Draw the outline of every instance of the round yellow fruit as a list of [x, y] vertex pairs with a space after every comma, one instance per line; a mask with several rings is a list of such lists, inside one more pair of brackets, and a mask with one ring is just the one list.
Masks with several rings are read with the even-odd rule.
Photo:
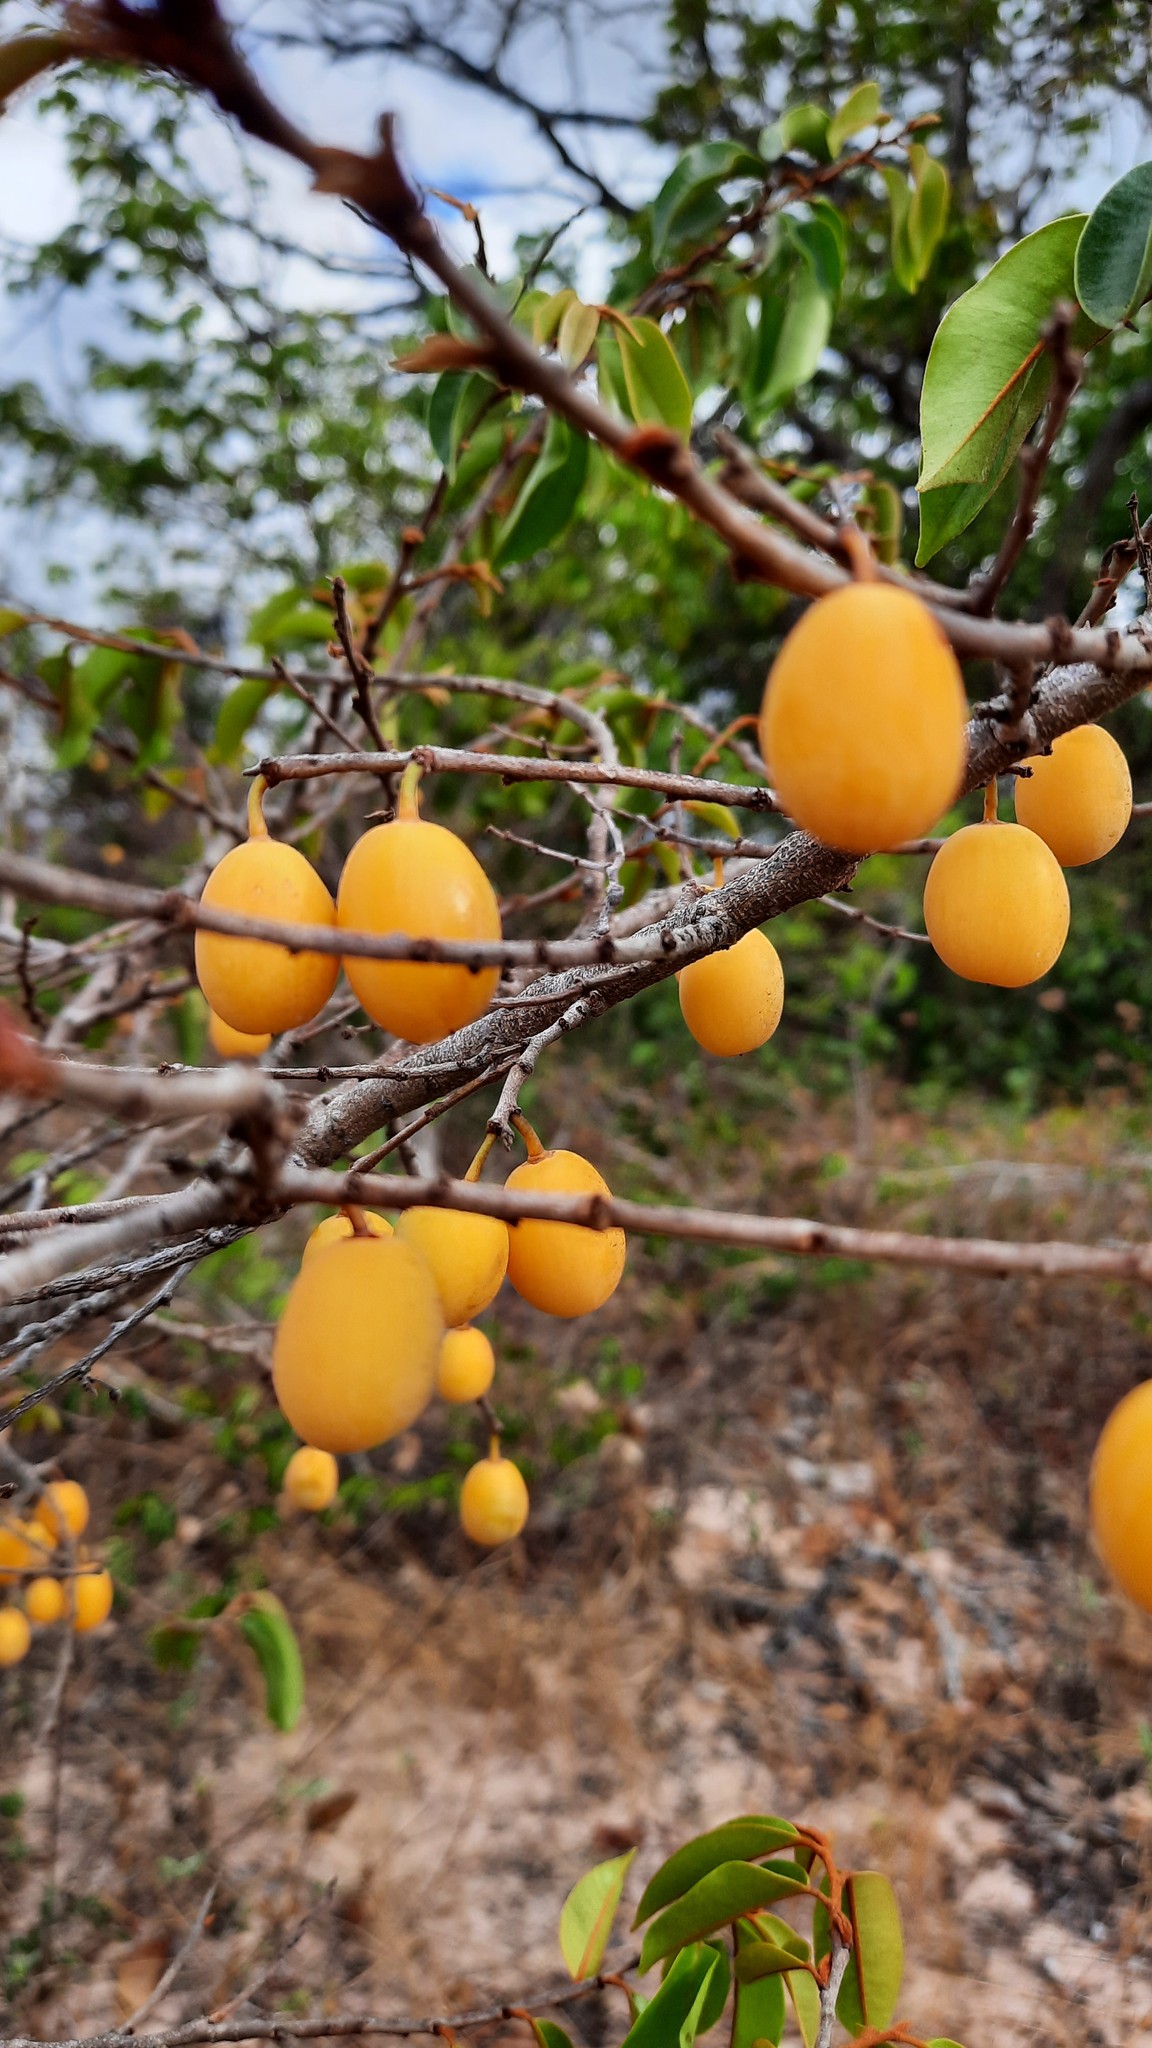
[[60, 1542], [64, 1526], [74, 1538], [83, 1534], [89, 1523], [90, 1507], [85, 1489], [78, 1483], [69, 1479], [50, 1483], [36, 1505], [34, 1518], [48, 1533], [53, 1542]]
[[488, 1393], [494, 1377], [495, 1359], [491, 1342], [480, 1329], [469, 1327], [448, 1329], [442, 1342], [437, 1369], [437, 1391], [444, 1400], [451, 1403], [462, 1404], [479, 1400]]
[[784, 994], [783, 969], [776, 949], [761, 931], [753, 929], [727, 950], [706, 956], [682, 969], [678, 978], [680, 1008], [690, 1034], [704, 1050], [726, 1058], [747, 1053], [766, 1043], [776, 1030], [782, 1014]]
[[66, 1588], [63, 1582], [52, 1577], [42, 1576], [30, 1582], [27, 1586], [24, 1597], [25, 1610], [31, 1622], [37, 1625], [50, 1625], [62, 1619], [67, 1610], [68, 1601]]
[[[567, 1223], [523, 1219], [510, 1227], [508, 1276], [517, 1292], [532, 1305], [559, 1318], [574, 1318], [599, 1308], [614, 1293], [623, 1272], [626, 1253], [625, 1232], [617, 1227], [600, 1230]], [[542, 1151], [513, 1170], [505, 1185], [520, 1192], [611, 1195], [606, 1182], [589, 1161], [569, 1150]]]
[[[354, 1226], [351, 1218], [345, 1210], [336, 1214], [322, 1220], [311, 1232], [304, 1246], [302, 1261], [310, 1258], [319, 1250], [331, 1244], [354, 1236]], [[369, 1233], [374, 1236], [385, 1237], [393, 1235], [393, 1226], [386, 1218], [375, 1212], [362, 1210], [360, 1214]]]
[[71, 1582], [73, 1628], [78, 1633], [91, 1632], [108, 1619], [113, 1603], [113, 1583], [108, 1570], [80, 1571]]
[[[464, 842], [446, 828], [420, 820], [413, 785], [402, 789], [397, 818], [364, 834], [352, 848], [341, 875], [337, 900], [337, 923], [344, 929], [376, 934], [397, 933], [438, 940], [498, 941], [503, 936], [498, 903], [484, 870]], [[462, 965], [373, 960], [349, 955], [344, 962], [347, 977], [364, 1010], [383, 1029], [416, 1044], [433, 1042], [476, 1020], [486, 1009], [500, 977], [497, 967], [474, 972]]]
[[290, 1425], [307, 1444], [335, 1454], [369, 1449], [410, 1426], [422, 1412], [433, 1391], [443, 1323], [433, 1279], [423, 1258], [395, 1236], [355, 1235], [329, 1245], [304, 1263], [289, 1293], [273, 1348], [273, 1379], [277, 1400]]
[[1145, 1610], [1152, 1611], [1152, 1381], [1146, 1381], [1127, 1394], [1108, 1418], [1095, 1451], [1090, 1480], [1090, 1513], [1095, 1544], [1110, 1573], [1128, 1597]]
[[0, 1667], [15, 1665], [23, 1659], [28, 1651], [31, 1639], [30, 1625], [25, 1614], [15, 1607], [8, 1606], [0, 1608]]
[[1127, 759], [1110, 733], [1095, 725], [1084, 725], [1057, 738], [1049, 755], [1029, 758], [1022, 764], [1032, 770], [1030, 778], [1013, 778], [1016, 820], [1044, 840], [1062, 867], [1078, 867], [1103, 857], [1120, 841], [1130, 820], [1132, 807], [1132, 781]]
[[517, 1466], [497, 1453], [477, 1462], [467, 1473], [461, 1490], [460, 1515], [464, 1531], [472, 1541], [484, 1547], [494, 1547], [517, 1536], [525, 1526], [529, 1510], [529, 1497], [525, 1482]]
[[1009, 988], [1025, 986], [1047, 973], [1059, 957], [1068, 933], [1070, 913], [1067, 885], [1056, 858], [1040, 837], [1020, 825], [993, 822], [969, 825], [948, 838], [937, 853], [928, 874], [924, 898], [925, 926], [934, 949], [949, 968], [964, 979]]
[[339, 1470], [336, 1459], [327, 1451], [310, 1446], [301, 1446], [291, 1457], [285, 1470], [283, 1483], [285, 1495], [294, 1507], [311, 1512], [319, 1512], [330, 1506], [337, 1494], [339, 1483]]
[[[41, 1533], [33, 1527], [13, 1521], [0, 1524], [0, 1585], [11, 1585], [21, 1572], [37, 1563], [37, 1545]], [[47, 1538], [48, 1532], [43, 1530], [42, 1535]]]
[[[340, 969], [336, 954], [294, 953], [270, 941], [234, 938], [200, 928], [194, 937], [197, 980], [212, 1012], [234, 1030], [252, 1036], [272, 1035], [309, 1022], [331, 997]], [[335, 908], [330, 893], [313, 867], [297, 849], [268, 835], [261, 809], [262, 784], [255, 783], [249, 801], [249, 838], [222, 858], [207, 880], [200, 901], [221, 910], [278, 922], [335, 926]]]
[[966, 701], [959, 667], [941, 628], [923, 603], [909, 592], [878, 582], [859, 582], [814, 602], [788, 635], [769, 674], [760, 717], [760, 747], [782, 807], [802, 828], [835, 847], [861, 853], [889, 848], [925, 833], [957, 798], [965, 759]]
[[256, 1060], [268, 1049], [272, 1042], [270, 1033], [251, 1034], [236, 1030], [213, 1011], [209, 1016], [209, 1037], [211, 1045], [220, 1058], [232, 1060]]
[[445, 1324], [450, 1330], [467, 1323], [493, 1301], [507, 1272], [509, 1260], [509, 1231], [501, 1219], [444, 1208], [419, 1207], [402, 1212], [396, 1227], [398, 1234], [427, 1260], [438, 1290]]

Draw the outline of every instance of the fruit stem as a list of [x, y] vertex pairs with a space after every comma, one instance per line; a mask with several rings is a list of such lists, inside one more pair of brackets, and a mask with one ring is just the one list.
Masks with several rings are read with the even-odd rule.
[[463, 1177], [466, 1182], [478, 1182], [485, 1163], [496, 1140], [496, 1132], [487, 1132], [476, 1154]]
[[998, 784], [995, 777], [984, 787], [983, 816], [983, 823], [988, 824], [998, 823]]
[[397, 802], [397, 819], [407, 822], [418, 822], [420, 818], [418, 787], [423, 771], [421, 764], [411, 760], [403, 772], [399, 788]]
[[717, 889], [723, 888], [724, 882], [724, 859], [720, 856], [716, 856], [714, 860], [714, 877], [713, 886]]
[[358, 1206], [349, 1204], [342, 1206], [341, 1212], [351, 1223], [354, 1236], [363, 1237], [368, 1237], [372, 1235], [366, 1220], [363, 1209]]
[[536, 1132], [520, 1112], [516, 1110], [511, 1117], [511, 1122], [525, 1143], [530, 1161], [535, 1161], [544, 1156], [546, 1149]]
[[840, 530], [840, 537], [853, 579], [858, 582], [877, 581], [877, 564], [868, 538], [852, 520], [846, 520]]
[[499, 1434], [493, 1433], [490, 1437], [488, 1455], [491, 1462], [499, 1462], [501, 1458], [501, 1446]]
[[269, 837], [268, 827], [263, 814], [263, 799], [269, 785], [265, 777], [258, 775], [253, 781], [250, 787], [247, 804], [247, 830], [249, 839], [260, 839]]

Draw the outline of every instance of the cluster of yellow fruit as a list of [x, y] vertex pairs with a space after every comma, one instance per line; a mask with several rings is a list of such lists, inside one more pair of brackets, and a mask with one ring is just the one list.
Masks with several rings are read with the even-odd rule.
[[[893, 585], [864, 581], [851, 584], [814, 604], [787, 637], [768, 678], [760, 724], [761, 747], [783, 807], [803, 828], [832, 845], [859, 854], [893, 849], [928, 832], [959, 794], [965, 757], [966, 702], [958, 665], [939, 624], [916, 596]], [[992, 803], [984, 823], [964, 827], [944, 841], [929, 870], [924, 899], [925, 925], [936, 952], [962, 978], [1012, 989], [1032, 982], [1054, 966], [1068, 933], [1069, 899], [1062, 869], [1098, 860], [1118, 843], [1131, 816], [1132, 790], [1127, 762], [1113, 739], [1099, 727], [1087, 725], [1057, 738], [1050, 753], [1021, 763], [1030, 773], [1015, 779], [1016, 824], [999, 823]]]
[[[625, 1233], [546, 1221], [522, 1220], [511, 1232], [501, 1219], [449, 1208], [415, 1207], [403, 1212], [394, 1230], [385, 1217], [351, 1206], [318, 1225], [309, 1239], [276, 1335], [272, 1372], [281, 1411], [304, 1442], [287, 1467], [284, 1492], [294, 1505], [315, 1510], [329, 1506], [338, 1486], [337, 1454], [370, 1449], [413, 1425], [435, 1392], [450, 1403], [483, 1400], [492, 1385], [495, 1363], [491, 1343], [473, 1321], [493, 1301], [506, 1275], [523, 1298], [549, 1314], [570, 1319], [602, 1306], [618, 1284], [625, 1260]], [[493, 1438], [490, 1451], [466, 1476], [461, 1498], [461, 1523], [474, 1542], [491, 1546], [518, 1534], [527, 1519], [528, 1495], [522, 1476]], [[521, 1124], [530, 1157], [509, 1176], [507, 1186], [541, 1192], [608, 1194], [607, 1184], [586, 1159], [566, 1150], [547, 1151], [527, 1124]], [[488, 1139], [464, 1178], [477, 1181], [492, 1139]]]
[[0, 1586], [22, 1589], [22, 1603], [0, 1605], [0, 1667], [20, 1663], [30, 1647], [32, 1625], [43, 1626], [69, 1619], [75, 1631], [83, 1634], [100, 1626], [112, 1611], [113, 1587], [109, 1571], [95, 1565], [77, 1547], [72, 1563], [58, 1553], [68, 1539], [75, 1546], [89, 1524], [90, 1507], [86, 1492], [76, 1481], [66, 1480], [49, 1483], [40, 1497], [30, 1520], [0, 1519]]

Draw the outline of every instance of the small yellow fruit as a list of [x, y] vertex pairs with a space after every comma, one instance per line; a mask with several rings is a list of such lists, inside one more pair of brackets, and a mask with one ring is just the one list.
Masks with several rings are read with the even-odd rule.
[[1047, 973], [1059, 957], [1068, 933], [1070, 910], [1067, 884], [1053, 853], [1037, 835], [1020, 825], [990, 822], [967, 826], [944, 841], [929, 870], [924, 897], [925, 926], [936, 953], [954, 973], [973, 981], [1009, 988], [1025, 986]]
[[451, 1329], [467, 1323], [493, 1301], [504, 1279], [509, 1263], [509, 1231], [501, 1219], [444, 1208], [421, 1207], [404, 1211], [397, 1224], [397, 1233], [426, 1259], [436, 1284], [446, 1326]]
[[435, 1284], [423, 1258], [395, 1236], [356, 1235], [335, 1241], [305, 1261], [290, 1291], [273, 1347], [273, 1379], [277, 1400], [290, 1425], [307, 1444], [337, 1454], [371, 1448], [411, 1426], [431, 1398], [443, 1326]]
[[7, 1606], [0, 1609], [0, 1667], [15, 1665], [25, 1657], [30, 1646], [31, 1632], [28, 1620], [24, 1613], [15, 1607]]
[[726, 1058], [747, 1053], [766, 1043], [776, 1030], [782, 1014], [784, 993], [783, 969], [776, 949], [761, 931], [753, 929], [727, 950], [706, 956], [682, 969], [678, 978], [680, 1009], [691, 1035], [704, 1050]]
[[0, 1524], [0, 1586], [13, 1584], [20, 1572], [34, 1565], [38, 1561], [36, 1548], [40, 1532], [33, 1526], [13, 1521]]
[[294, 1507], [311, 1512], [319, 1512], [330, 1506], [337, 1494], [339, 1483], [339, 1470], [336, 1459], [328, 1452], [311, 1446], [301, 1446], [291, 1457], [285, 1470], [283, 1483], [285, 1495]]
[[495, 1360], [492, 1346], [486, 1335], [476, 1327], [468, 1327], [448, 1329], [442, 1342], [437, 1371], [437, 1391], [446, 1402], [461, 1404], [479, 1400], [488, 1392], [494, 1378]]
[[[200, 928], [194, 937], [197, 980], [211, 1010], [235, 1031], [254, 1036], [277, 1033], [307, 1023], [325, 1006], [336, 984], [340, 963], [336, 954], [295, 953], [270, 941], [234, 938]], [[206, 882], [200, 901], [219, 909], [271, 921], [334, 926], [336, 906], [319, 875], [298, 849], [269, 837], [260, 806], [262, 784], [256, 782], [249, 800], [249, 839], [224, 856]]]
[[209, 1013], [209, 1039], [214, 1050], [221, 1058], [233, 1060], [256, 1060], [268, 1049], [272, 1042], [270, 1033], [251, 1034], [236, 1030], [214, 1012]]
[[[344, 1240], [354, 1235], [354, 1225], [349, 1214], [342, 1210], [320, 1222], [309, 1235], [303, 1250], [302, 1261], [307, 1260], [317, 1251], [332, 1243]], [[374, 1236], [386, 1237], [393, 1235], [393, 1226], [386, 1218], [372, 1211], [362, 1210], [361, 1215], [369, 1233]]]
[[1120, 841], [1131, 818], [1132, 782], [1127, 760], [1111, 734], [1097, 725], [1084, 725], [1057, 737], [1050, 755], [1028, 758], [1022, 765], [1032, 770], [1030, 778], [1013, 778], [1016, 820], [1042, 838], [1063, 867], [1078, 867], [1103, 857]]
[[[568, 1223], [523, 1219], [511, 1226], [508, 1275], [516, 1291], [533, 1306], [557, 1317], [569, 1319], [598, 1309], [614, 1293], [623, 1272], [626, 1253], [625, 1232], [615, 1226], [602, 1231]], [[540, 1150], [508, 1175], [507, 1188], [524, 1192], [611, 1195], [607, 1184], [588, 1160], [568, 1150]]]
[[44, 1575], [30, 1582], [27, 1586], [24, 1598], [25, 1610], [30, 1620], [37, 1625], [49, 1625], [59, 1621], [65, 1614], [68, 1604], [66, 1588], [62, 1581]]
[[61, 1540], [62, 1523], [74, 1538], [80, 1536], [88, 1526], [90, 1511], [88, 1498], [82, 1486], [71, 1480], [51, 1482], [36, 1505], [35, 1518], [48, 1532], [53, 1542]]
[[787, 637], [769, 674], [760, 719], [760, 747], [784, 810], [806, 830], [833, 846], [856, 852], [879, 851], [925, 833], [957, 797], [965, 757], [966, 701], [959, 667], [944, 634], [929, 610], [910, 592], [878, 582], [853, 583], [813, 603]]
[[497, 1451], [471, 1466], [464, 1480], [460, 1500], [460, 1517], [466, 1536], [482, 1547], [494, 1547], [517, 1536], [525, 1526], [529, 1510], [529, 1497], [525, 1482], [517, 1466]]
[[1123, 1591], [1140, 1607], [1152, 1612], [1152, 1381], [1146, 1381], [1126, 1394], [1107, 1420], [1096, 1449], [1091, 1470], [1090, 1509], [1093, 1534], [1101, 1558]]
[[71, 1582], [73, 1628], [78, 1633], [86, 1633], [99, 1627], [110, 1616], [113, 1600], [113, 1582], [108, 1571], [103, 1569], [95, 1571], [80, 1571]]
[[[446, 828], [420, 820], [414, 785], [402, 786], [396, 820], [366, 832], [351, 849], [340, 878], [336, 921], [344, 929], [376, 934], [398, 933], [439, 940], [497, 941], [503, 936], [498, 904], [485, 872], [464, 842]], [[485, 1011], [499, 979], [497, 967], [474, 972], [462, 965], [375, 960], [349, 955], [344, 962], [347, 978], [368, 1015], [384, 1029], [411, 1043], [431, 1043], [472, 1022]]]

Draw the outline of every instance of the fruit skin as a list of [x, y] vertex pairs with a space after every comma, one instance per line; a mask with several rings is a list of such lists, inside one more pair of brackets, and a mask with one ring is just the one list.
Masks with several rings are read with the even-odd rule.
[[[454, 833], [429, 821], [403, 816], [366, 832], [351, 849], [339, 883], [336, 922], [345, 929], [382, 934], [392, 932], [437, 939], [497, 941], [503, 936], [498, 903], [487, 877], [470, 849]], [[496, 967], [473, 973], [464, 966], [381, 961], [350, 957], [343, 961], [348, 980], [368, 1015], [382, 1028], [414, 1044], [433, 1042], [475, 1020], [485, 1011], [500, 977]]]
[[50, 1541], [47, 1530], [39, 1532], [31, 1526], [13, 1522], [0, 1523], [0, 1585], [9, 1585], [15, 1582], [17, 1573], [37, 1563], [36, 1545], [42, 1536]]
[[81, 1536], [89, 1524], [90, 1506], [85, 1490], [77, 1481], [64, 1480], [50, 1483], [36, 1505], [35, 1520], [45, 1528], [54, 1543], [61, 1539], [61, 1520], [73, 1537]]
[[446, 1402], [461, 1404], [478, 1400], [488, 1393], [494, 1377], [495, 1359], [491, 1342], [480, 1329], [469, 1327], [448, 1329], [444, 1337], [437, 1366], [437, 1392]]
[[94, 1572], [82, 1571], [71, 1581], [73, 1628], [78, 1633], [86, 1633], [99, 1627], [110, 1616], [113, 1600], [113, 1583], [107, 1569]]
[[502, 1285], [509, 1264], [509, 1230], [501, 1219], [444, 1208], [421, 1207], [404, 1211], [396, 1225], [397, 1235], [425, 1257], [436, 1284], [446, 1325], [450, 1330], [468, 1323], [492, 1302]]
[[1110, 733], [1097, 725], [1084, 725], [1057, 737], [1050, 755], [1028, 758], [1022, 765], [1032, 769], [1030, 778], [1013, 778], [1014, 803], [1017, 822], [1041, 836], [1063, 868], [1081, 866], [1103, 857], [1120, 841], [1130, 821], [1132, 806], [1132, 781], [1127, 759]]
[[293, 1506], [311, 1512], [318, 1512], [330, 1506], [337, 1494], [339, 1483], [339, 1470], [336, 1460], [329, 1452], [305, 1445], [297, 1449], [288, 1462], [283, 1479], [284, 1492]]
[[1137, 1386], [1124, 1397], [1106, 1421], [1093, 1458], [1090, 1482], [1090, 1513], [1094, 1539], [1101, 1558], [1123, 1591], [1140, 1607], [1152, 1612], [1152, 1379]]
[[518, 1467], [507, 1458], [489, 1455], [470, 1468], [463, 1482], [460, 1499], [460, 1518], [465, 1533], [474, 1542], [484, 1547], [494, 1547], [517, 1536], [525, 1526], [529, 1510], [528, 1490]]
[[880, 851], [925, 833], [948, 808], [958, 794], [965, 758], [966, 701], [959, 666], [933, 614], [910, 592], [877, 582], [853, 583], [813, 603], [788, 635], [768, 677], [760, 717], [760, 746], [782, 807], [801, 827], [833, 846], [856, 852]]
[[438, 1298], [428, 1266], [412, 1248], [393, 1236], [349, 1236], [315, 1253], [302, 1267], [289, 1293], [273, 1348], [273, 1379], [277, 1400], [290, 1425], [307, 1444], [336, 1454], [367, 1449], [399, 1433], [417, 1419], [431, 1397], [443, 1327]]
[[11, 1666], [21, 1661], [28, 1652], [31, 1639], [31, 1629], [25, 1614], [15, 1607], [0, 1607], [0, 1667]]
[[[308, 1023], [331, 997], [341, 964], [336, 954], [293, 953], [268, 941], [233, 938], [199, 929], [194, 940], [197, 979], [212, 1011], [234, 1030], [251, 1035], [273, 1034]], [[296, 848], [262, 835], [235, 847], [216, 866], [204, 887], [201, 901], [217, 908], [261, 918], [318, 925], [335, 925], [335, 905], [321, 878]]]
[[[314, 1228], [305, 1244], [301, 1262], [308, 1260], [319, 1250], [332, 1243], [341, 1241], [355, 1235], [351, 1219], [342, 1211], [324, 1219]], [[393, 1235], [393, 1226], [386, 1218], [374, 1212], [365, 1210], [361, 1213], [371, 1235], [385, 1237]]]
[[236, 1030], [212, 1010], [209, 1015], [209, 1037], [211, 1045], [220, 1058], [236, 1060], [245, 1059], [256, 1060], [272, 1045], [270, 1032], [251, 1034]]
[[62, 1619], [68, 1608], [68, 1597], [66, 1588], [63, 1582], [52, 1577], [44, 1576], [31, 1581], [26, 1588], [24, 1598], [25, 1610], [31, 1622], [37, 1625], [50, 1625]]
[[1013, 989], [1029, 984], [1048, 972], [1058, 959], [1068, 933], [1070, 910], [1066, 881], [1053, 853], [1037, 835], [1018, 824], [983, 823], [967, 826], [947, 839], [933, 860], [924, 892], [924, 919], [930, 941], [943, 962], [964, 979]]
[[[598, 1309], [615, 1291], [624, 1269], [626, 1250], [625, 1232], [615, 1227], [600, 1231], [573, 1224], [523, 1219], [510, 1228], [509, 1280], [523, 1299], [547, 1313], [566, 1320]], [[569, 1150], [544, 1151], [515, 1168], [505, 1184], [510, 1189], [536, 1193], [572, 1193], [610, 1195], [608, 1185], [589, 1161]]]
[[783, 969], [775, 947], [760, 930], [752, 930], [725, 952], [714, 953], [682, 969], [678, 978], [680, 1008], [690, 1034], [704, 1050], [725, 1058], [753, 1051], [772, 1037], [781, 1019], [784, 995]]

